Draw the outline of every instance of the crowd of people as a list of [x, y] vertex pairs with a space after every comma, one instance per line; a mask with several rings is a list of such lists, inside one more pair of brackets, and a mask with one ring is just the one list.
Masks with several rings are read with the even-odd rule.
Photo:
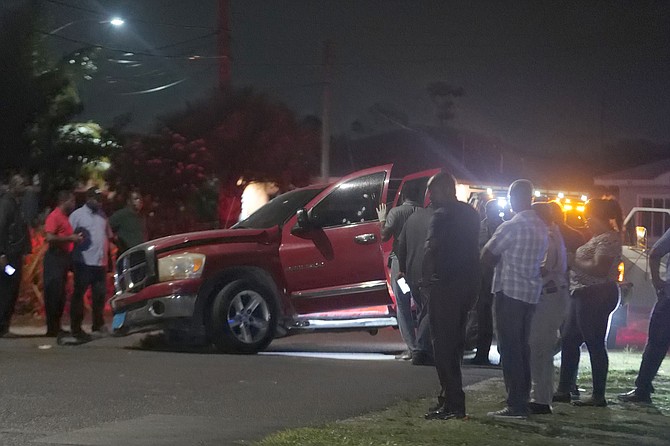
[[[388, 212], [383, 204], [377, 211], [383, 240], [394, 239], [390, 262], [392, 287], [396, 297], [398, 324], [407, 349], [396, 358], [435, 367], [441, 387], [437, 404], [424, 415], [427, 419], [461, 419], [467, 417], [461, 369], [465, 347], [466, 326], [471, 309], [476, 307], [478, 323], [477, 352], [471, 364], [490, 366], [489, 354], [496, 320], [497, 344], [507, 395], [505, 407], [487, 415], [498, 418], [525, 418], [532, 414], [552, 414], [552, 403], [571, 403], [577, 406], [605, 407], [608, 360], [606, 337], [609, 317], [619, 303], [618, 267], [622, 254], [623, 227], [621, 207], [612, 198], [592, 199], [585, 204], [584, 217], [591, 237], [586, 241], [581, 234], [565, 224], [561, 206], [552, 202], [533, 203], [533, 184], [523, 179], [511, 183], [508, 196], [513, 216], [504, 222], [494, 201], [487, 202], [483, 221], [473, 207], [456, 199], [456, 182], [450, 174], [442, 171], [429, 179], [425, 199], [420, 188], [404, 189], [401, 204]], [[59, 191], [56, 207], [48, 213], [44, 225], [48, 247], [43, 259], [44, 305], [47, 337], [70, 335], [83, 343], [92, 337], [82, 329], [85, 293], [91, 288], [92, 332], [104, 335], [107, 331], [103, 315], [106, 296], [106, 277], [111, 266], [110, 243], [121, 253], [147, 240], [142, 197], [138, 191], [129, 192], [125, 206], [108, 219], [102, 207], [102, 194], [92, 187], [85, 192], [85, 203], [77, 209], [74, 191]], [[0, 337], [7, 336], [19, 291], [24, 256], [32, 250], [29, 226], [38, 213], [33, 198], [27, 199], [27, 178], [14, 174], [0, 197]], [[631, 403], [649, 403], [654, 389], [652, 383], [670, 345], [670, 280], [660, 278], [660, 259], [670, 252], [670, 229], [650, 250], [650, 272], [658, 297], [649, 325], [649, 336], [634, 389], [617, 397]], [[581, 399], [576, 384], [581, 345], [587, 344], [592, 369], [592, 391], [590, 397]], [[67, 299], [66, 284], [71, 270], [74, 277], [74, 289], [70, 301], [70, 333], [62, 329], [61, 321]], [[554, 359], [559, 341], [561, 356], [560, 381], [554, 386]]]
[[[84, 298], [89, 288], [91, 296], [91, 331], [100, 336], [109, 333], [104, 321], [104, 309], [107, 295], [107, 273], [113, 266], [111, 255], [110, 242], [117, 246], [117, 255], [146, 240], [146, 224], [141, 212], [143, 206], [142, 195], [135, 190], [128, 194], [126, 207], [114, 212], [109, 219], [102, 208], [103, 194], [94, 186], [85, 191], [85, 203], [76, 209], [75, 193], [69, 189], [58, 192], [56, 206], [49, 212], [44, 222], [45, 240], [48, 246], [43, 256], [43, 300], [47, 337], [58, 337], [71, 336], [81, 343], [92, 338], [82, 327], [84, 316]], [[27, 178], [18, 174], [11, 177], [7, 189], [0, 197], [0, 298], [0, 337], [7, 336], [20, 288], [24, 258], [32, 250], [30, 226], [35, 221], [26, 216], [25, 199], [27, 188]], [[67, 299], [66, 290], [70, 270], [73, 274], [74, 287], [70, 300], [70, 331], [63, 330], [61, 321]]]
[[[445, 171], [429, 179], [426, 195], [427, 207], [414, 190], [403, 191], [401, 205], [387, 212], [383, 205], [378, 210], [383, 240], [394, 238], [390, 263], [392, 283], [398, 306], [398, 325], [407, 350], [396, 357], [417, 364], [435, 366], [441, 387], [437, 405], [429, 409], [425, 419], [464, 419], [466, 415], [461, 369], [465, 347], [468, 313], [475, 307], [477, 315], [478, 335], [476, 353], [470, 364], [490, 366], [489, 353], [496, 321], [497, 343], [507, 396], [504, 408], [487, 414], [496, 418], [524, 419], [533, 414], [553, 414], [552, 403], [571, 403], [576, 406], [605, 407], [608, 366], [606, 339], [609, 319], [619, 302], [618, 267], [622, 257], [623, 229], [622, 211], [617, 201], [611, 198], [592, 199], [586, 203], [584, 215], [590, 239], [586, 240], [580, 232], [566, 225], [560, 204], [553, 202], [533, 202], [533, 184], [523, 179], [511, 183], [508, 196], [513, 216], [504, 222], [495, 200], [486, 203], [484, 220], [471, 206], [457, 200], [455, 179]], [[670, 229], [649, 252], [652, 281], [659, 298], [650, 320], [649, 337], [634, 390], [617, 396], [622, 402], [651, 403], [652, 382], [670, 345], [670, 283], [660, 277], [660, 259], [670, 252]], [[581, 398], [576, 384], [581, 348], [584, 342], [588, 348], [592, 373], [592, 392], [588, 398]], [[561, 352], [560, 381], [554, 384], [554, 360], [558, 344]], [[416, 309], [416, 318], [412, 312], [412, 300]], [[400, 285], [407, 281], [408, 290]]]

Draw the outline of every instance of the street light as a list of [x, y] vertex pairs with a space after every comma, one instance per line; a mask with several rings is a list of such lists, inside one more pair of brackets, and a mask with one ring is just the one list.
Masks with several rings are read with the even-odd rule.
[[122, 19], [118, 17], [114, 17], [108, 22], [112, 25], [116, 27], [120, 27], [120, 26], [124, 25], [125, 21]]

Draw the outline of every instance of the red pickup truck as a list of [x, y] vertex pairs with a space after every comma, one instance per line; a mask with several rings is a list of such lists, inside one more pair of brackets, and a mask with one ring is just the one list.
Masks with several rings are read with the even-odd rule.
[[[176, 235], [147, 242], [124, 253], [117, 262], [115, 278], [116, 293], [111, 300], [114, 317], [112, 326], [116, 335], [160, 329], [176, 333], [183, 332], [202, 337], [225, 353], [255, 353], [267, 347], [274, 337], [307, 330], [368, 330], [397, 325], [394, 302], [389, 289], [385, 252], [380, 239], [380, 230], [376, 209], [380, 203], [386, 202], [392, 164], [353, 173], [332, 184], [309, 186], [280, 195], [231, 229], [207, 231]], [[426, 182], [435, 170], [408, 176], [400, 185], [398, 192], [410, 181]]]

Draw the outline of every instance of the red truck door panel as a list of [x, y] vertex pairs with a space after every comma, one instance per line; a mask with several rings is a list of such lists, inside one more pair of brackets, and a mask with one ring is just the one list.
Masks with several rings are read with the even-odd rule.
[[293, 231], [298, 219], [294, 215], [283, 228], [282, 243], [280, 247], [280, 257], [286, 280], [287, 290], [296, 312], [300, 314], [392, 304], [387, 288], [385, 268], [376, 207], [386, 199], [389, 176], [392, 164], [357, 172], [346, 177], [328, 188], [313, 200], [306, 208], [316, 227], [306, 231]]

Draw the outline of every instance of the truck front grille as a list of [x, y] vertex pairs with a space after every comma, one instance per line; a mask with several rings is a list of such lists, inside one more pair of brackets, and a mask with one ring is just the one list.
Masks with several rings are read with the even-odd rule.
[[115, 279], [115, 287], [117, 292], [137, 292], [147, 285], [153, 269], [150, 264], [151, 256], [142, 248], [127, 251], [117, 260]]

